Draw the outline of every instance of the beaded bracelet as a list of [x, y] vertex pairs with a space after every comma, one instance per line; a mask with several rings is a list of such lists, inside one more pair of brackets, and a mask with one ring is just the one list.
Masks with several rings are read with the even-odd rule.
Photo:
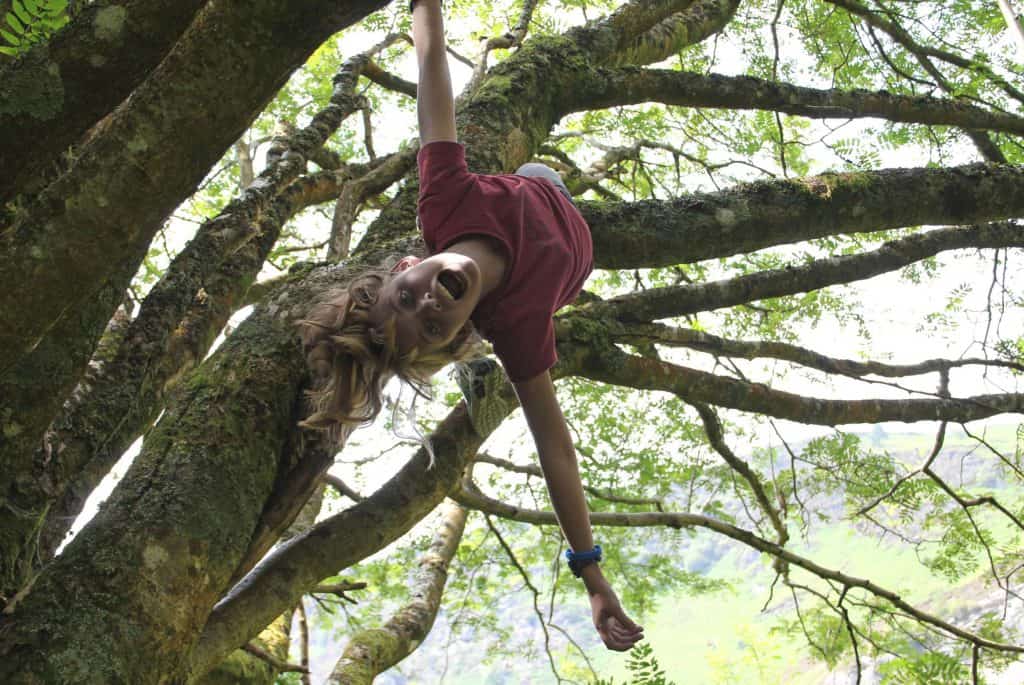
[[600, 545], [596, 545], [592, 550], [580, 552], [575, 552], [572, 550], [566, 550], [565, 555], [570, 569], [575, 577], [580, 577], [582, 569], [590, 564], [602, 561], [602, 549]]

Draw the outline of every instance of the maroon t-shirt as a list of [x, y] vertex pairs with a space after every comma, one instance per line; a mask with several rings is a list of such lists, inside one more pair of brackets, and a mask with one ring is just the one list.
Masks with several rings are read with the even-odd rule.
[[469, 235], [491, 236], [504, 250], [507, 264], [504, 282], [478, 304], [471, 318], [478, 330], [491, 342], [511, 381], [525, 381], [549, 369], [557, 360], [552, 319], [554, 312], [575, 299], [592, 269], [592, 244], [589, 229], [573, 203], [550, 181], [536, 177], [473, 174], [468, 171], [462, 144], [437, 140], [422, 147], [418, 155], [420, 186], [418, 212], [421, 231], [432, 255]]

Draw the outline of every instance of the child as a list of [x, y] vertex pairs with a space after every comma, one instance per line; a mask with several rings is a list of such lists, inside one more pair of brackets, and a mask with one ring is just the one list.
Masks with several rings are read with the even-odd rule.
[[556, 173], [541, 164], [526, 164], [513, 175], [487, 176], [468, 173], [462, 146], [456, 142], [454, 104], [447, 61], [440, 0], [413, 0], [413, 36], [420, 72], [417, 97], [421, 147], [418, 158], [420, 178], [419, 223], [432, 257], [405, 257], [389, 272], [370, 274], [354, 281], [346, 294], [311, 314], [304, 333], [311, 365], [332, 377], [317, 411], [304, 425], [345, 430], [376, 415], [381, 405], [380, 390], [389, 375], [397, 375], [419, 387], [444, 364], [468, 356], [474, 326], [491, 341], [514, 386], [535, 443], [556, 515], [570, 547], [570, 569], [585, 582], [595, 625], [607, 648], [624, 652], [642, 638], [643, 632], [626, 615], [598, 565], [601, 549], [594, 544], [573, 444], [547, 371], [556, 361], [552, 313], [576, 298], [593, 265], [590, 232]]

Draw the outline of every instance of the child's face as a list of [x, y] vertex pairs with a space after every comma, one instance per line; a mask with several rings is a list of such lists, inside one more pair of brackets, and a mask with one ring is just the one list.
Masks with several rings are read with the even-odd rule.
[[396, 342], [399, 354], [405, 354], [414, 347], [424, 351], [438, 349], [451, 341], [467, 321], [479, 301], [481, 290], [481, 272], [475, 261], [460, 254], [443, 252], [424, 260], [407, 256], [396, 265], [397, 274], [380, 289], [377, 301], [369, 311], [369, 325], [382, 330], [392, 317], [395, 322]]

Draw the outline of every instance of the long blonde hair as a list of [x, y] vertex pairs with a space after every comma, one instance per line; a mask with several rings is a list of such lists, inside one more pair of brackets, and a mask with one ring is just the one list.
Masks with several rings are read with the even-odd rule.
[[300, 425], [309, 428], [328, 431], [332, 439], [339, 440], [356, 426], [372, 421], [383, 407], [383, 387], [391, 377], [397, 376], [410, 385], [421, 396], [427, 396], [431, 377], [448, 363], [468, 359], [478, 352], [479, 340], [469, 320], [450, 343], [437, 350], [413, 349], [404, 354], [398, 354], [393, 320], [381, 330], [370, 325], [369, 310], [376, 302], [380, 290], [394, 275], [387, 269], [368, 271], [353, 279], [345, 290], [314, 306], [299, 326], [308, 365], [314, 377], [314, 389], [307, 391], [313, 411]]

